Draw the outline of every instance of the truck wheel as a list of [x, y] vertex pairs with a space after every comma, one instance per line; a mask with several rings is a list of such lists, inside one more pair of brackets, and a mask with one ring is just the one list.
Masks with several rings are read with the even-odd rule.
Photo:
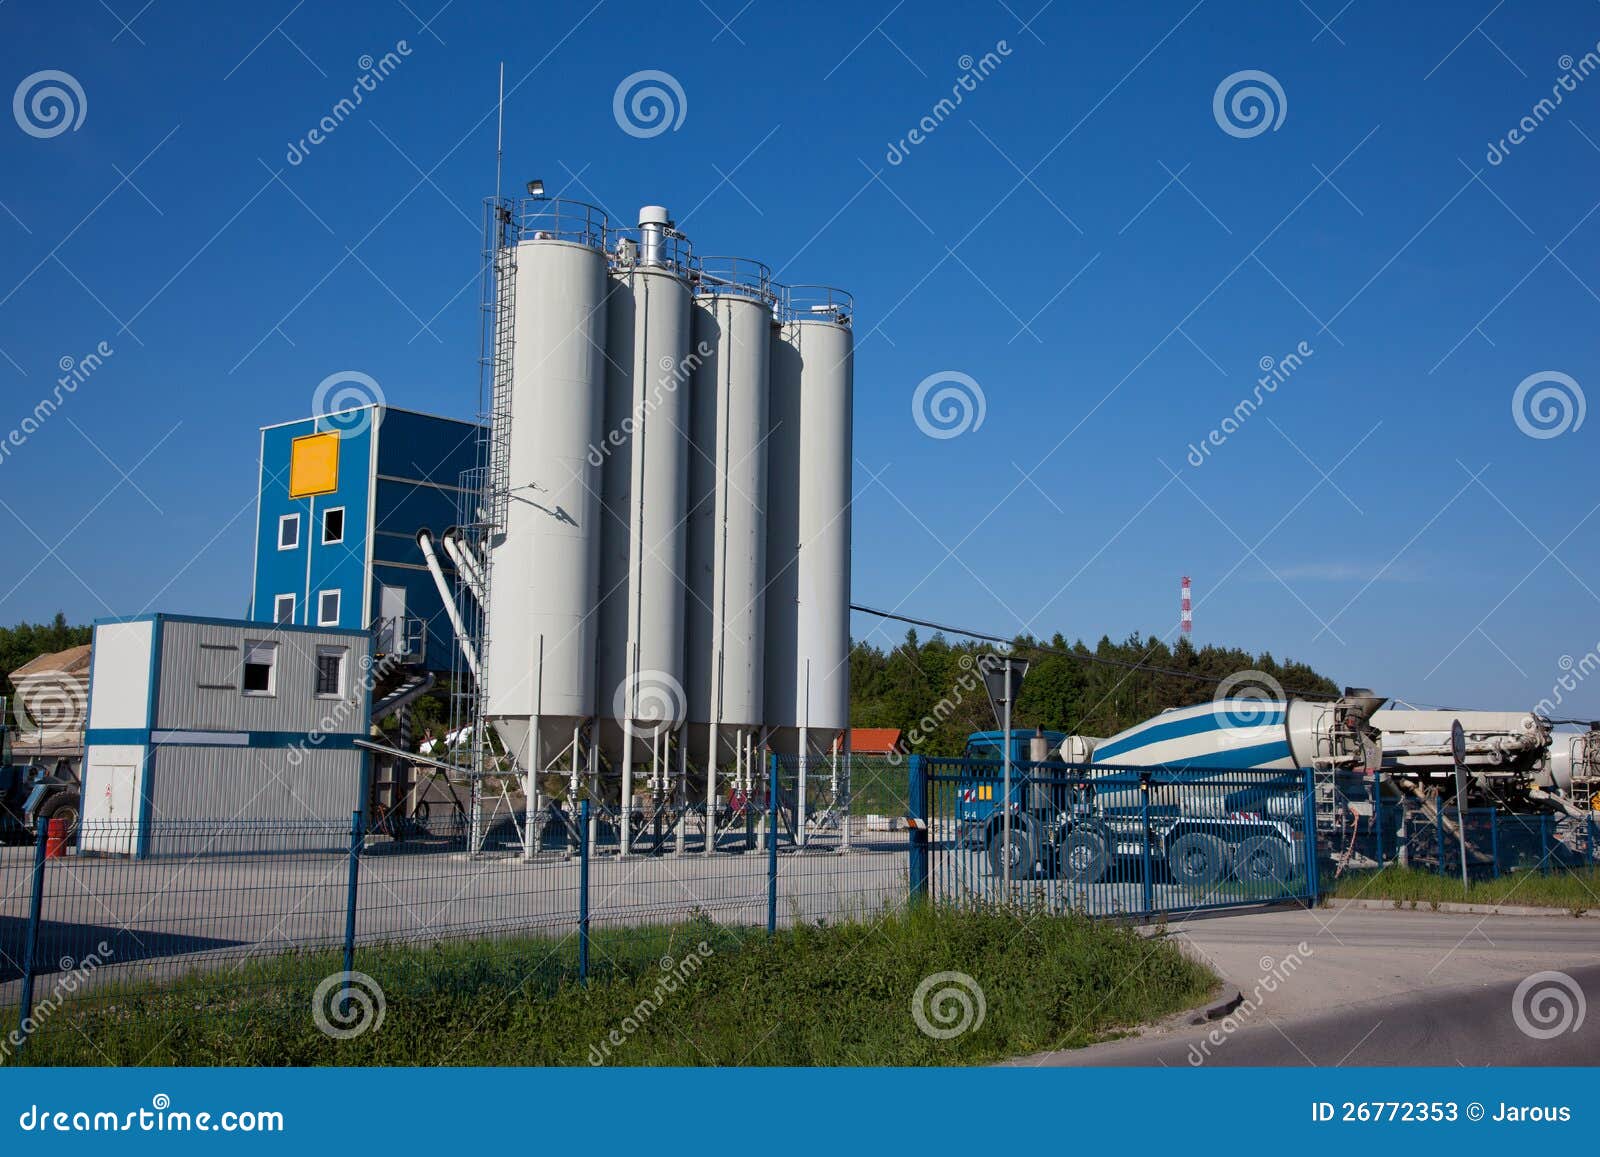
[[1074, 883], [1095, 884], [1103, 880], [1108, 869], [1109, 853], [1104, 837], [1092, 831], [1080, 830], [1068, 834], [1061, 844], [1058, 861], [1060, 878]]
[[1289, 851], [1283, 840], [1277, 836], [1257, 835], [1244, 840], [1239, 844], [1234, 856], [1234, 876], [1240, 881], [1246, 883], [1267, 883], [1284, 884], [1288, 882], [1292, 873]]
[[[1012, 880], [1027, 879], [1033, 876], [1038, 856], [1039, 839], [1037, 829], [1029, 817], [1020, 815], [1012, 817], [1011, 832], [1011, 876]], [[1004, 826], [998, 820], [990, 830], [988, 853], [990, 868], [994, 875], [1003, 876], [1005, 872], [1004, 843]]]
[[80, 824], [81, 808], [80, 797], [78, 791], [61, 791], [45, 801], [36, 814], [36, 823], [47, 827], [53, 819], [63, 819], [66, 823], [68, 845], [76, 844]]
[[1175, 839], [1168, 849], [1166, 858], [1171, 876], [1177, 884], [1199, 887], [1209, 887], [1219, 882], [1227, 871], [1227, 860], [1222, 842], [1214, 836], [1200, 832], [1189, 832]]

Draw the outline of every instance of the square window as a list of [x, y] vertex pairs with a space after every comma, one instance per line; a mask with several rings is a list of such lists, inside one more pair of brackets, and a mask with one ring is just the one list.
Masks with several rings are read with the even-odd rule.
[[319, 591], [318, 600], [318, 625], [338, 627], [340, 620], [341, 592], [337, 590]]
[[329, 545], [342, 543], [344, 538], [344, 517], [345, 511], [343, 507], [327, 509], [322, 515], [322, 536], [321, 541], [323, 545]]
[[270, 696], [275, 694], [275, 679], [277, 644], [272, 642], [247, 640], [245, 644], [242, 687], [243, 693], [248, 696]]
[[278, 525], [278, 550], [293, 550], [298, 548], [299, 540], [300, 516], [296, 513], [281, 516]]
[[291, 448], [289, 494], [292, 499], [333, 492], [337, 487], [339, 451], [339, 434], [335, 431], [294, 438]]
[[344, 692], [344, 671], [346, 650], [342, 648], [328, 647], [318, 647], [316, 658], [315, 694], [320, 697], [342, 698]]
[[282, 594], [275, 596], [273, 622], [283, 624], [293, 624], [295, 613], [295, 596], [291, 594]]

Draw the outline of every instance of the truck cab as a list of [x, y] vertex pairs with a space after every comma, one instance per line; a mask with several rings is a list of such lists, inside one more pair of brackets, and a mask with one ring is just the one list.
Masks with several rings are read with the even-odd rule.
[[[1003, 765], [1007, 744], [1007, 734], [1001, 730], [973, 732], [968, 738], [963, 755], [980, 773], [965, 777], [957, 785], [956, 819], [964, 834], [976, 834], [997, 811], [1003, 795]], [[1026, 771], [1034, 739], [1043, 737], [1050, 759], [1054, 757], [1066, 735], [1060, 732], [1013, 728], [1010, 734], [1010, 756], [1013, 764], [1012, 801], [1014, 807], [1020, 807], [1024, 798]]]

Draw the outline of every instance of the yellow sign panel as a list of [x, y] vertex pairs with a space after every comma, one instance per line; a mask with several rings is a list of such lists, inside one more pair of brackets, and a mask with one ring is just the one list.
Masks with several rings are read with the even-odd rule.
[[290, 498], [299, 498], [328, 493], [337, 490], [339, 449], [339, 435], [335, 431], [294, 438], [292, 445], [289, 487]]

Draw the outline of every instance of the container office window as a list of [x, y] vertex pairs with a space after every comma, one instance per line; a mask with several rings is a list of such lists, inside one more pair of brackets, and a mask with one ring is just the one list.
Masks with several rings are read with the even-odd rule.
[[320, 698], [341, 698], [344, 693], [344, 676], [346, 648], [321, 646], [317, 648], [315, 694]]
[[322, 521], [322, 536], [321, 541], [323, 545], [330, 545], [342, 543], [344, 539], [344, 519], [345, 511], [343, 507], [327, 509], [323, 514]]
[[246, 640], [244, 654], [242, 692], [249, 696], [275, 696], [275, 678], [277, 646], [274, 642]]
[[338, 626], [340, 620], [341, 592], [337, 590], [320, 591], [318, 597], [318, 626]]
[[282, 515], [279, 520], [278, 531], [278, 550], [293, 550], [298, 548], [299, 540], [300, 517], [298, 513]]
[[291, 593], [274, 596], [274, 603], [273, 622], [283, 624], [293, 624], [295, 613], [295, 595]]

